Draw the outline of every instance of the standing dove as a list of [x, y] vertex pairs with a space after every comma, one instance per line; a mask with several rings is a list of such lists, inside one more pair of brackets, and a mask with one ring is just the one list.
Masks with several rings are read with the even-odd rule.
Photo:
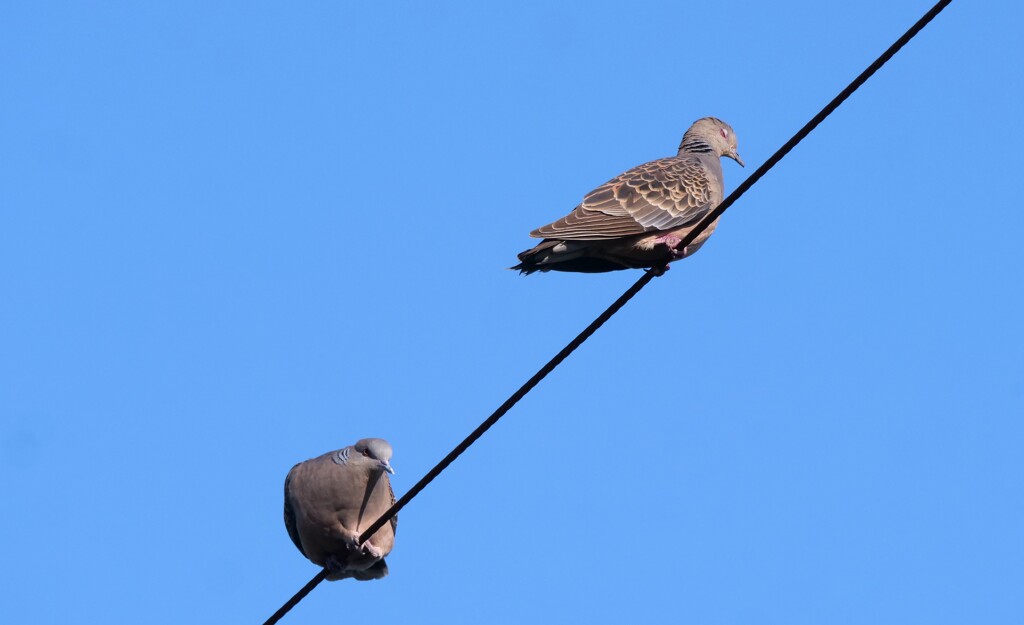
[[384, 559], [392, 550], [398, 518], [393, 517], [361, 545], [357, 544], [359, 535], [389, 509], [395, 499], [387, 473], [395, 474], [389, 462], [393, 451], [387, 440], [376, 438], [366, 438], [352, 445], [297, 464], [290, 471], [285, 481], [284, 520], [289, 535], [301, 553], [313, 562], [328, 569], [327, 579], [332, 581], [352, 577], [358, 580], [380, 579], [389, 573]]
[[530, 232], [530, 237], [544, 239], [537, 246], [518, 255], [520, 263], [513, 268], [524, 274], [550, 270], [595, 273], [630, 268], [662, 268], [668, 262], [689, 256], [699, 249], [717, 226], [717, 219], [690, 244], [679, 250], [678, 245], [703, 217], [723, 200], [723, 176], [720, 157], [727, 156], [744, 166], [737, 152], [737, 139], [728, 123], [713, 117], [706, 117], [696, 121], [684, 134], [676, 156], [652, 161], [628, 170], [590, 192], [571, 213], [559, 220]]

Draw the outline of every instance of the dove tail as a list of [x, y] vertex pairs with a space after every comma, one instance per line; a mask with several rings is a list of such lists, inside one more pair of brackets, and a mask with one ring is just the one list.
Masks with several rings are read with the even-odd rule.
[[532, 249], [521, 252], [518, 256], [520, 263], [510, 268], [526, 275], [536, 272], [560, 271], [588, 273], [601, 273], [636, 267], [641, 267], [646, 265], [626, 262], [615, 257], [602, 255], [594, 250], [592, 241], [565, 241], [558, 239], [546, 239]]
[[523, 261], [513, 266], [508, 268], [510, 270], [519, 271], [520, 275], [529, 275], [538, 271], [546, 271], [546, 269], [542, 268], [536, 264], [529, 260], [523, 260]]
[[518, 264], [508, 268], [510, 270], [519, 271], [520, 275], [529, 275], [538, 271], [542, 271], [540, 268], [534, 265], [528, 265], [524, 262]]
[[368, 581], [383, 578], [389, 574], [388, 568], [385, 560], [381, 559], [372, 566], [367, 569], [360, 571], [353, 571], [349, 576], [360, 581]]
[[549, 258], [548, 252], [556, 245], [561, 242], [556, 240], [545, 240], [533, 248], [521, 252], [516, 256], [522, 262], [508, 269], [519, 271], [521, 275], [529, 275], [538, 271], [545, 272], [551, 269], [546, 262]]

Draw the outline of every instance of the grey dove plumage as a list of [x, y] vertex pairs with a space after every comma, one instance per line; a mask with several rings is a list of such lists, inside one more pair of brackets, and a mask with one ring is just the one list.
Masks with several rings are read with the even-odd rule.
[[676, 156], [652, 161], [628, 170], [590, 192], [569, 215], [529, 233], [531, 237], [544, 239], [537, 246], [518, 255], [520, 263], [512, 268], [524, 274], [549, 270], [594, 273], [630, 268], [661, 267], [667, 262], [686, 257], [697, 251], [717, 227], [717, 219], [692, 242], [683, 249], [676, 247], [702, 218], [723, 200], [723, 176], [720, 158], [726, 156], [744, 165], [738, 154], [735, 134], [729, 125], [715, 117], [705, 117], [696, 121], [684, 134]]
[[383, 514], [396, 501], [387, 473], [395, 473], [390, 464], [392, 449], [387, 441], [377, 438], [366, 438], [352, 445], [297, 464], [290, 470], [285, 481], [284, 518], [289, 535], [301, 553], [313, 562], [328, 569], [327, 580], [337, 580], [351, 577], [360, 580], [380, 579], [389, 573], [384, 558], [392, 551], [397, 523], [397, 516], [387, 522], [362, 545], [357, 545], [359, 535]]

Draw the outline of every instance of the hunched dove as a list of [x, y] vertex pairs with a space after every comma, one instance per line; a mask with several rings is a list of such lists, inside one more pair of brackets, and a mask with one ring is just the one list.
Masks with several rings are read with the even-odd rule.
[[289, 535], [301, 553], [313, 562], [328, 569], [327, 579], [332, 581], [352, 577], [358, 580], [380, 579], [389, 573], [384, 558], [392, 551], [397, 523], [396, 515], [361, 545], [356, 544], [360, 534], [390, 508], [395, 499], [387, 473], [395, 473], [389, 462], [393, 451], [387, 440], [376, 438], [366, 438], [352, 445], [297, 464], [290, 470], [285, 481], [284, 518]]
[[544, 239], [537, 246], [518, 255], [520, 263], [512, 268], [526, 275], [538, 271], [562, 271], [595, 273], [630, 268], [666, 268], [665, 263], [689, 256], [699, 249], [716, 228], [717, 218], [691, 243], [681, 250], [677, 246], [705, 215], [723, 200], [723, 176], [720, 157], [727, 156], [744, 166], [738, 154], [735, 134], [728, 124], [714, 117], [706, 117], [696, 121], [684, 134], [676, 156], [652, 161], [628, 170], [587, 194], [579, 205], [566, 217], [530, 232], [531, 237]]

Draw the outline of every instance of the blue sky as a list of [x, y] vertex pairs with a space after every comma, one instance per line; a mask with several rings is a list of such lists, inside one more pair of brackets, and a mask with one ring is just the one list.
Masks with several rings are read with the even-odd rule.
[[[402, 493], [639, 275], [519, 275], [505, 270], [531, 242], [527, 232], [568, 212], [588, 190], [634, 164], [671, 154], [691, 121], [712, 114], [733, 124], [748, 170], [723, 162], [730, 191], [931, 6], [931, 2], [781, 2], [527, 3], [6, 3], [0, 10], [0, 469], [7, 504], [0, 518], [0, 621], [7, 623], [261, 622], [317, 571], [290, 543], [281, 520], [283, 478], [292, 464], [370, 435], [390, 439], [397, 492]], [[289, 624], [372, 617], [375, 622], [473, 623], [576, 622], [810, 623], [1019, 622], [1024, 616], [1024, 349], [1020, 199], [1024, 97], [1019, 5], [1005, 2], [955, 3], [735, 206], [703, 249], [657, 280], [403, 511], [389, 577], [381, 582], [323, 584], [286, 617]]]

